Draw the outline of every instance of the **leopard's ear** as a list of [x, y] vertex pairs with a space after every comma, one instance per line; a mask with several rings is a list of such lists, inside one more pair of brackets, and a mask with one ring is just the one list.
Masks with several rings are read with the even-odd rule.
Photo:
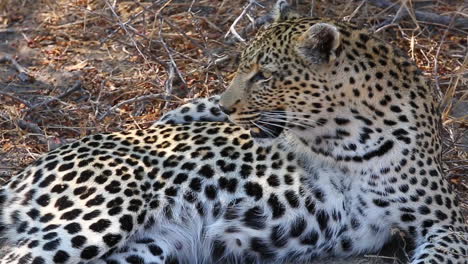
[[296, 50], [305, 60], [314, 64], [326, 64], [334, 61], [339, 54], [340, 46], [341, 42], [340, 37], [340, 32], [334, 25], [326, 23], [317, 23], [312, 26], [297, 39]]
[[292, 10], [291, 6], [288, 4], [287, 0], [278, 0], [275, 5], [273, 11], [273, 16], [274, 22], [279, 22], [293, 19], [302, 17], [299, 14]]

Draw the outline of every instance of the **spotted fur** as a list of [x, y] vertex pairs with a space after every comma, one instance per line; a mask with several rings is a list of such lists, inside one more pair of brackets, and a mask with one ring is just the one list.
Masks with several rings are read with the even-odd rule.
[[207, 98], [201, 98], [195, 99], [184, 105], [163, 115], [161, 119], [156, 122], [155, 121], [155, 125], [166, 124], [182, 124], [197, 121], [222, 122], [228, 122], [228, 116], [221, 111], [218, 105], [219, 101], [219, 97], [218, 95]]

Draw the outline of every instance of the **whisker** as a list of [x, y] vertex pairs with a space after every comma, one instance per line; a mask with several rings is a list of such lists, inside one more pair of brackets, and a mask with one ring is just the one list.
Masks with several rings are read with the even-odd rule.
[[263, 124], [268, 125], [274, 126], [285, 129], [289, 129], [291, 128], [274, 123], [267, 122], [262, 120], [258, 120], [255, 122], [259, 122]]
[[[290, 119], [294, 119], [308, 121], [315, 123], [319, 122], [313, 119], [301, 117], [291, 116], [289, 116]], [[262, 116], [273, 117], [279, 118], [278, 117], [280, 116], [278, 115], [265, 114], [265, 115]]]
[[[278, 119], [273, 118], [269, 117], [266, 117], [260, 120], [275, 122], [282, 122], [282, 123], [294, 125], [299, 127], [308, 128], [317, 128], [317, 125], [320, 125], [321, 128], [325, 128], [334, 129], [336, 128], [333, 126], [326, 125], [320, 124], [317, 122], [315, 122], [315, 125], [313, 124], [302, 122], [296, 122], [288, 120]], [[299, 119], [298, 121], [300, 121]], [[289, 129], [291, 129], [290, 127]]]
[[251, 121], [252, 124], [258, 128], [266, 133], [270, 136], [274, 138], [275, 137], [271, 130], [261, 125], [256, 123], [255, 121]]
[[271, 137], [273, 138], [276, 136], [273, 133], [273, 131], [270, 131], [272, 130], [262, 125], [258, 124], [256, 124], [257, 127], [266, 133]]
[[300, 137], [300, 135], [290, 128], [289, 127], [278, 125], [280, 124], [266, 122], [262, 120], [258, 120], [256, 121], [262, 123], [266, 125], [276, 126], [282, 128], [299, 137]]
[[308, 124], [307, 124], [296, 122], [291, 121], [287, 120], [283, 120], [271, 118], [263, 118], [265, 119], [260, 119], [264, 121], [277, 122], [281, 122], [287, 124], [289, 124], [302, 127], [309, 127], [314, 128], [315, 126]]
[[287, 114], [300, 115], [306, 115], [311, 116], [314, 114], [310, 113], [299, 112], [291, 111], [265, 111], [261, 113], [283, 114]]
[[[262, 119], [262, 120], [266, 120], [275, 122], [279, 122], [286, 123], [299, 126], [305, 127], [309, 127], [314, 128], [315, 126], [311, 124], [303, 123], [305, 122], [300, 122], [300, 120], [294, 121], [296, 120], [289, 120], [281, 119], [273, 117], [267, 117]], [[314, 123], [317, 124], [317, 123], [318, 122]], [[309, 119], [308, 121], [310, 121]]]
[[[270, 116], [265, 116], [266, 119], [274, 120], [280, 122], [295, 122], [300, 123], [301, 119], [293, 120], [289, 120], [276, 117]], [[316, 121], [308, 119], [304, 119], [304, 121], [314, 121], [314, 123], [318, 123]], [[264, 119], [263, 117], [262, 119]]]
[[[260, 115], [265, 116], [273, 116], [277, 117], [279, 116], [281, 117], [285, 117], [284, 113], [273, 113], [265, 112]], [[313, 120], [315, 120], [310, 117], [304, 117], [298, 116], [294, 114], [290, 114], [288, 117], [300, 119]]]

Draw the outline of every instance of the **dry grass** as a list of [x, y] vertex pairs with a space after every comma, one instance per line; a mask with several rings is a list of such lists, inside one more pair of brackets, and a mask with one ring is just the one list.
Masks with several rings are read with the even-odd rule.
[[[250, 39], [259, 25], [252, 24], [265, 22], [273, 1], [222, 0], [172, 1], [56, 0], [0, 0], [0, 56], [3, 60], [0, 69], [0, 173], [4, 178], [16, 172], [41, 154], [58, 145], [89, 134], [104, 131], [113, 131], [148, 126], [163, 113], [192, 98], [209, 96], [221, 92], [230, 80], [239, 52], [245, 45], [242, 39]], [[367, 3], [376, 1], [297, 1], [292, 1], [300, 10], [311, 15], [348, 20], [371, 29], [379, 36], [399, 46], [413, 58], [428, 77], [433, 80], [435, 93], [442, 105], [444, 126], [444, 158], [450, 180], [460, 192], [467, 210], [468, 170], [468, 120], [467, 28], [459, 24], [457, 19], [466, 19], [468, 10], [462, 1], [399, 1], [400, 8], [393, 6], [383, 8]], [[421, 20], [415, 10], [451, 17], [450, 23], [445, 25]]]

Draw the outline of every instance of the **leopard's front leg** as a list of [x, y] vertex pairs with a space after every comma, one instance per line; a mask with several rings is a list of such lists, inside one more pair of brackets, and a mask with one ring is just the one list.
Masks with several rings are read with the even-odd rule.
[[435, 263], [458, 264], [468, 264], [468, 228], [463, 226], [457, 227], [446, 225], [431, 230], [424, 239], [426, 241], [416, 248], [411, 264], [431, 264]]

